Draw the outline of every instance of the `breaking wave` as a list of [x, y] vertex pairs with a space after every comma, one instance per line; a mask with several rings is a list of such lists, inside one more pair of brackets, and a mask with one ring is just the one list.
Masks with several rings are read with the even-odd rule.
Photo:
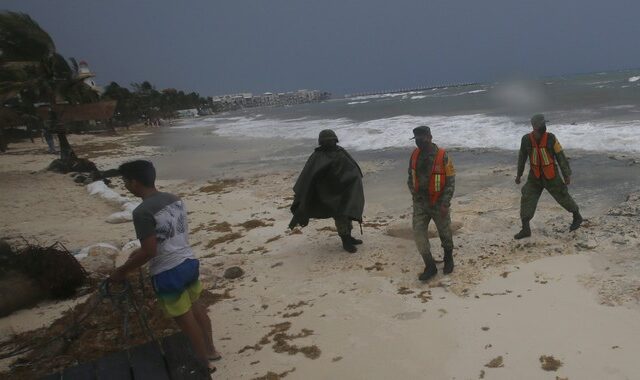
[[[206, 118], [206, 122], [215, 127], [215, 133], [222, 136], [238, 137], [298, 139], [316, 139], [319, 131], [330, 128], [336, 132], [342, 146], [357, 150], [373, 150], [412, 146], [412, 129], [419, 125], [429, 125], [437, 143], [450, 148], [480, 148], [517, 150], [522, 136], [531, 130], [525, 121], [516, 122], [508, 117], [477, 114], [452, 116], [414, 116], [404, 115], [361, 122], [357, 122], [347, 118], [325, 119], [316, 119], [302, 118], [288, 120], [270, 119], [257, 119], [248, 117], [226, 118]], [[557, 136], [565, 148], [603, 152], [640, 152], [640, 120], [626, 121], [550, 125], [549, 130]], [[203, 119], [197, 124], [202, 126]]]

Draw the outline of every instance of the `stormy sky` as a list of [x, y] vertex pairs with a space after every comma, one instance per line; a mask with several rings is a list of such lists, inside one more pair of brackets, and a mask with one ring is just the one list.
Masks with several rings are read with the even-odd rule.
[[87, 61], [102, 86], [114, 80], [122, 85], [149, 79], [159, 89], [170, 87], [196, 91], [205, 96], [241, 92], [289, 91], [303, 88], [327, 90], [336, 95], [356, 92], [448, 83], [487, 81], [506, 75], [545, 76], [640, 67], [640, 1], [634, 0], [396, 0], [257, 0], [253, 1], [97, 0], [77, 1], [3, 0], [0, 9], [27, 12], [52, 35], [60, 53]]

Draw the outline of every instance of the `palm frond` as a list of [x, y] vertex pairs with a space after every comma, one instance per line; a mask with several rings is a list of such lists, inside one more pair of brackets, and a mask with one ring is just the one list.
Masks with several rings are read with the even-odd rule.
[[52, 71], [52, 75], [55, 80], [70, 80], [73, 78], [73, 74], [72, 70], [67, 61], [63, 56], [57, 53], [55, 53], [50, 57], [50, 61], [49, 65]]
[[71, 68], [74, 75], [77, 76], [79, 73], [79, 66], [75, 58], [70, 56], [69, 61], [71, 64]]
[[12, 61], [39, 61], [51, 55], [55, 52], [55, 45], [48, 33], [41, 28], [39, 24], [26, 14], [8, 11], [0, 12], [0, 63]]

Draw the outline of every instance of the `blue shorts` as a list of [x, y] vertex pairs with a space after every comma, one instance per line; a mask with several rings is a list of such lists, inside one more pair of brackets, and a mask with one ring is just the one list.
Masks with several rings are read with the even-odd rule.
[[155, 275], [151, 277], [153, 286], [159, 302], [161, 306], [168, 315], [172, 317], [176, 317], [186, 313], [191, 309], [192, 303], [198, 299], [202, 290], [202, 286], [199, 280], [199, 261], [195, 259], [187, 259], [177, 266], [173, 268]]

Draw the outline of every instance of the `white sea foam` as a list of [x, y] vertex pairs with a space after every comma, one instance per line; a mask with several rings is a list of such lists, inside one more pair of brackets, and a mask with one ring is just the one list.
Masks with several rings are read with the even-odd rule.
[[[330, 128], [338, 134], [342, 146], [356, 150], [373, 150], [397, 147], [411, 147], [413, 143], [411, 130], [420, 124], [430, 126], [436, 142], [447, 147], [470, 148], [489, 148], [517, 150], [522, 136], [530, 131], [530, 126], [525, 122], [516, 123], [507, 117], [472, 114], [453, 116], [412, 116], [406, 115], [361, 122], [357, 122], [347, 118], [290, 120], [240, 118], [235, 121], [216, 122], [216, 133], [223, 136], [238, 137], [245, 136], [263, 138], [306, 139], [316, 139], [320, 130]], [[605, 152], [611, 151], [624, 152], [640, 152], [640, 120], [626, 122], [610, 122], [584, 123], [575, 125], [565, 124], [553, 124], [548, 127], [560, 140], [565, 148]]]
[[618, 105], [616, 106], [608, 106], [602, 107], [602, 109], [607, 110], [618, 110], [631, 109], [635, 108], [635, 105]]
[[[190, 119], [180, 120], [176, 122], [176, 125], [172, 126], [171, 129], [186, 129], [199, 128], [203, 127], [210, 126], [214, 118], [205, 118], [203, 119]], [[230, 118], [219, 117], [221, 118], [215, 118], [217, 120], [224, 120]]]
[[[591, 82], [585, 83], [585, 85], [605, 85], [607, 84], [614, 83], [617, 81], [615, 80], [609, 80], [605, 81], [601, 81]], [[601, 86], [597, 86], [599, 87]]]
[[355, 101], [349, 102], [346, 104], [351, 105], [364, 104], [369, 103], [368, 99], [367, 101]]
[[444, 94], [438, 95], [441, 97], [451, 97], [462, 96], [472, 94], [483, 93], [488, 91], [485, 89], [480, 89], [478, 90], [467, 91], [450, 94]]
[[[420, 95], [425, 93], [422, 91], [411, 91], [409, 92], [387, 93], [382, 94], [359, 96], [350, 98], [347, 100], [353, 101], [347, 104], [359, 104], [354, 101], [369, 100], [377, 100], [375, 99], [386, 100], [400, 97], [403, 99], [408, 99], [415, 100], [422, 99], [428, 97], [434, 96], [434, 95]], [[486, 89], [479, 89], [475, 90], [467, 91], [451, 94], [443, 93], [435, 96], [446, 97], [460, 96], [464, 95], [473, 94], [483, 93], [489, 91]], [[430, 91], [437, 91], [441, 90], [444, 91], [448, 89], [448, 87], [441, 88], [434, 88]]]
[[630, 82], [635, 82], [639, 80], [640, 80], [640, 76], [635, 76], [631, 77], [627, 80]]
[[[209, 127], [213, 124], [217, 122], [234, 122], [242, 119], [242, 117], [207, 117], [205, 118], [189, 119], [179, 120], [176, 125], [171, 127], [171, 129], [188, 129]], [[256, 115], [256, 118], [263, 115]]]
[[407, 92], [387, 93], [380, 94], [358, 96], [349, 98], [349, 100], [357, 101], [360, 100], [367, 100], [387, 98], [404, 97], [405, 97], [409, 95], [419, 94], [423, 92], [421, 91], [411, 91]]

